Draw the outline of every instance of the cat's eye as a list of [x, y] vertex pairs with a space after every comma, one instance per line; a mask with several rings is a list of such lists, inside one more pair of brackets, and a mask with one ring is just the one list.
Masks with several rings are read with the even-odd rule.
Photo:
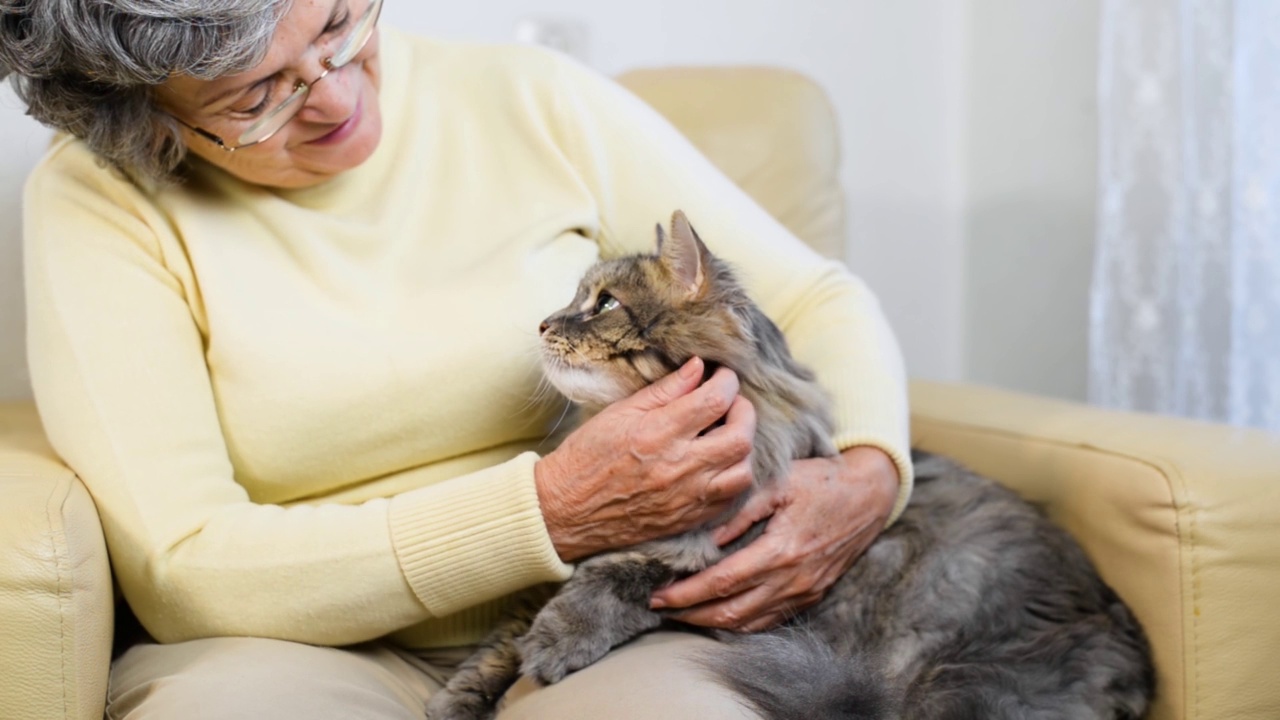
[[620, 305], [619, 301], [607, 293], [601, 292], [598, 296], [593, 310], [594, 314], [600, 314], [615, 309]]

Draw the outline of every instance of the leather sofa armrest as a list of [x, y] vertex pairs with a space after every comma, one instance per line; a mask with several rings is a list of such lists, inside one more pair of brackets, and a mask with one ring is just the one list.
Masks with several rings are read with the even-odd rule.
[[1144, 626], [1154, 649], [1158, 678], [1157, 699], [1150, 718], [1280, 718], [1280, 684], [1274, 682], [1276, 648], [1280, 646], [1280, 624], [1274, 611], [1280, 596], [1280, 435], [1159, 416], [1110, 411], [1084, 405], [971, 386], [916, 382], [911, 387], [915, 446], [952, 456], [979, 472], [1007, 484], [1037, 504], [1078, 539], [1106, 579], [1131, 606]]
[[48, 720], [52, 718], [100, 720], [103, 716], [112, 643], [114, 595], [107, 552], [97, 511], [85, 487], [73, 473], [58, 460], [46, 442], [34, 409], [29, 403], [0, 404], [0, 639], [0, 715], [13, 720]]

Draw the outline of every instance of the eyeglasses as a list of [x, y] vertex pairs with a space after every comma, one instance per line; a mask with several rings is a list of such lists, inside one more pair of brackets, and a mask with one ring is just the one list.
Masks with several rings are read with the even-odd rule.
[[225, 151], [230, 152], [262, 143], [286, 126], [304, 107], [314, 86], [332, 72], [347, 65], [365, 46], [372, 37], [384, 0], [372, 0], [370, 5], [333, 55], [323, 60], [324, 72], [310, 83], [300, 80], [295, 85], [290, 95], [277, 106], [255, 121], [238, 136], [234, 145], [228, 144], [218, 135], [177, 118], [179, 122]]

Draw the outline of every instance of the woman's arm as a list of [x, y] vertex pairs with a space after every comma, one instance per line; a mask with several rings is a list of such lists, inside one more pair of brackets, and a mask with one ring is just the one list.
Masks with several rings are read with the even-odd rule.
[[840, 264], [823, 259], [789, 233], [704, 158], [658, 114], [612, 82], [563, 61], [562, 138], [597, 201], [604, 252], [616, 254], [653, 251], [652, 227], [678, 208], [686, 212], [711, 250], [734, 266], [761, 307], [782, 329], [797, 360], [812, 368], [833, 397], [839, 458], [799, 461], [768, 497], [758, 497], [734, 526], [738, 529], [754, 520], [769, 519], [765, 535], [724, 562], [657, 595], [656, 602], [677, 609], [701, 605], [683, 616], [691, 622], [737, 629], [761, 629], [816, 601], [906, 504], [912, 486], [905, 373], [898, 345], [872, 293]]
[[280, 506], [255, 502], [237, 481], [223, 434], [202, 335], [193, 316], [199, 286], [179, 281], [166, 259], [179, 264], [183, 250], [149, 202], [127, 183], [112, 179], [76, 144], [39, 167], [27, 187], [25, 249], [30, 365], [37, 404], [50, 442], [90, 488], [101, 515], [116, 577], [140, 620], [162, 642], [219, 635], [255, 635], [322, 644], [346, 644], [376, 637], [430, 617], [446, 615], [534, 583], [565, 578], [570, 570], [558, 558], [542, 519], [534, 479], [533, 452], [474, 474], [358, 505], [327, 504]]
[[[572, 561], [608, 549], [628, 546], [697, 527], [723, 514], [731, 502], [752, 484], [750, 454], [755, 428], [754, 408], [738, 392], [738, 380], [732, 371], [722, 367], [700, 387], [704, 367], [700, 358], [693, 358], [679, 370], [603, 410], [571, 435], [558, 448], [539, 461], [535, 469], [544, 514], [553, 542], [562, 558]], [[723, 424], [708, 431], [722, 417]]]
[[672, 616], [691, 624], [754, 632], [779, 624], [822, 598], [824, 593], [881, 533], [898, 494], [899, 482], [893, 462], [884, 452], [870, 446], [855, 446], [835, 458], [819, 458], [796, 461], [790, 475], [751, 499], [746, 507], [717, 533], [716, 540], [723, 546], [748, 529], [755, 521], [768, 520], [765, 532], [752, 543], [703, 572], [658, 591], [653, 597], [653, 608], [687, 608]]
[[684, 210], [712, 252], [733, 264], [754, 299], [785, 334], [794, 357], [812, 369], [833, 398], [838, 449], [866, 445], [877, 447], [892, 459], [902, 484], [892, 516], [898, 515], [909, 496], [912, 478], [909, 448], [905, 370], [897, 342], [872, 292], [840, 263], [822, 258], [777, 222], [712, 165], [654, 110], [619, 86], [567, 60], [560, 60], [559, 138], [597, 203], [602, 251], [606, 256], [654, 251], [654, 223], [664, 222], [676, 208]]

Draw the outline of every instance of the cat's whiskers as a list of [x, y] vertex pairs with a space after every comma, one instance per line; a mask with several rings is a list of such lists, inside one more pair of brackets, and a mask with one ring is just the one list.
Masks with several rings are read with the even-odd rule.
[[[545, 397], [552, 394], [559, 394], [559, 390], [550, 379], [550, 373], [564, 369], [565, 364], [560, 357], [546, 353], [539, 353], [545, 366], [535, 397], [536, 401], [540, 404]], [[537, 447], [540, 450], [550, 438], [554, 437], [567, 416], [573, 405], [572, 401], [562, 395], [563, 408], [555, 423], [547, 432]]]
[[511, 414], [511, 418], [529, 413], [548, 403], [556, 392], [553, 386], [549, 383], [545, 377], [541, 377], [530, 396], [525, 399], [524, 403]]
[[550, 438], [554, 437], [572, 407], [572, 403], [568, 398], [564, 398], [564, 408], [556, 422], [536, 448], [540, 450]]
[[583, 363], [582, 370], [591, 370], [594, 364], [590, 357], [586, 355], [584, 351], [579, 347], [575, 345], [569, 345], [574, 354], [581, 358]]
[[538, 376], [534, 390], [521, 406], [513, 413], [512, 417], [530, 412], [547, 403], [559, 392], [555, 387], [542, 369], [548, 357], [539, 345], [526, 350], [534, 356], [534, 362], [531, 364]]

